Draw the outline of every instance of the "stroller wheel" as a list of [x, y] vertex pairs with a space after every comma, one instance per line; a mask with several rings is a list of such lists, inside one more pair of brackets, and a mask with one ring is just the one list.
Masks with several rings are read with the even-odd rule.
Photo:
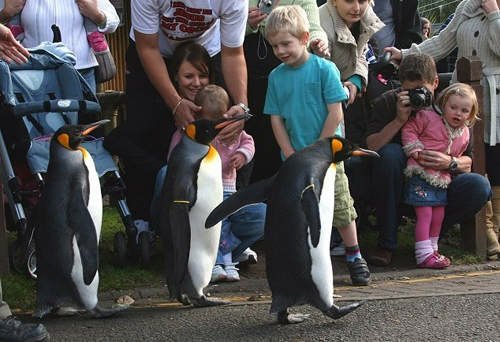
[[117, 232], [114, 237], [114, 251], [116, 255], [116, 264], [122, 267], [126, 265], [127, 260], [127, 243], [125, 235], [123, 232]]
[[37, 279], [37, 271], [36, 254], [36, 250], [35, 245], [36, 244], [32, 243], [28, 246], [28, 249], [26, 253], [26, 269], [29, 277], [33, 279]]
[[146, 231], [139, 233], [138, 242], [138, 246], [140, 253], [142, 266], [146, 267], [149, 266], [151, 258], [151, 233]]

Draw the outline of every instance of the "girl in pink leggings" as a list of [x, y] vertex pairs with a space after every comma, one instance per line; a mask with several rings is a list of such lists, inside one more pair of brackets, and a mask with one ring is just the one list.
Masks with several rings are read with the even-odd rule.
[[[477, 120], [478, 102], [474, 91], [468, 84], [456, 83], [443, 90], [434, 107], [420, 110], [405, 125], [402, 130], [403, 149], [408, 157], [407, 165], [405, 172], [407, 179], [407, 186], [405, 194], [405, 202], [414, 206], [417, 219], [415, 231], [415, 254], [417, 267], [424, 268], [442, 269], [450, 265], [450, 260], [438, 253], [438, 242], [447, 202], [447, 187], [458, 170], [457, 158], [463, 154], [469, 142], [469, 127]], [[450, 156], [450, 162], [448, 168], [442, 169], [434, 169], [427, 166], [424, 160], [418, 157], [427, 151], [440, 151]]]

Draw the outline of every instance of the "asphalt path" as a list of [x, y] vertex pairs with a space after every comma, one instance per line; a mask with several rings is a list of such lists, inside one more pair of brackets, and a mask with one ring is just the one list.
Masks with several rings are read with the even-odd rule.
[[[309, 319], [300, 324], [283, 326], [276, 323], [276, 317], [269, 313], [269, 292], [257, 296], [249, 292], [230, 293], [220, 290], [216, 295], [232, 300], [233, 304], [225, 306], [208, 308], [196, 308], [186, 307], [159, 298], [154, 301], [139, 301], [128, 310], [113, 318], [98, 320], [85, 316], [49, 318], [43, 321], [51, 335], [51, 341], [295, 341], [500, 341], [500, 271], [492, 270], [451, 275], [425, 277], [412, 279], [405, 277], [399, 279], [376, 282], [368, 287], [339, 286], [336, 291], [338, 305], [344, 305], [352, 300], [367, 299], [366, 304], [346, 317], [334, 321], [310, 306], [295, 307], [291, 312], [310, 313]], [[24, 320], [33, 320], [23, 316]]]

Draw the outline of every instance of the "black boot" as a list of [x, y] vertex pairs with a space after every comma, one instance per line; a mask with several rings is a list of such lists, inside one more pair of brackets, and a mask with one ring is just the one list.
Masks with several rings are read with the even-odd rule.
[[42, 324], [32, 324], [22, 323], [14, 317], [12, 316], [7, 318], [0, 321], [0, 341], [18, 341], [29, 342], [42, 341], [49, 336], [48, 332]]

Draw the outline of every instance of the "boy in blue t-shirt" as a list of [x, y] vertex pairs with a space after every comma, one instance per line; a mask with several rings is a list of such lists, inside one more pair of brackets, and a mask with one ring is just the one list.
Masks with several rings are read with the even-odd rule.
[[[343, 119], [342, 102], [346, 100], [347, 96], [343, 89], [338, 69], [333, 63], [308, 52], [309, 26], [305, 11], [299, 6], [281, 6], [274, 9], [268, 17], [266, 25], [266, 38], [272, 47], [274, 54], [283, 62], [270, 73], [264, 112], [271, 116], [271, 125], [284, 160], [297, 151], [313, 143], [320, 138], [329, 137], [335, 134], [343, 136], [341, 125]], [[368, 285], [370, 278], [369, 269], [359, 250], [355, 223], [356, 215], [349, 189], [347, 176], [345, 175], [343, 163], [338, 163], [335, 184], [335, 209], [333, 225], [338, 228], [346, 247], [346, 257], [353, 285]]]

